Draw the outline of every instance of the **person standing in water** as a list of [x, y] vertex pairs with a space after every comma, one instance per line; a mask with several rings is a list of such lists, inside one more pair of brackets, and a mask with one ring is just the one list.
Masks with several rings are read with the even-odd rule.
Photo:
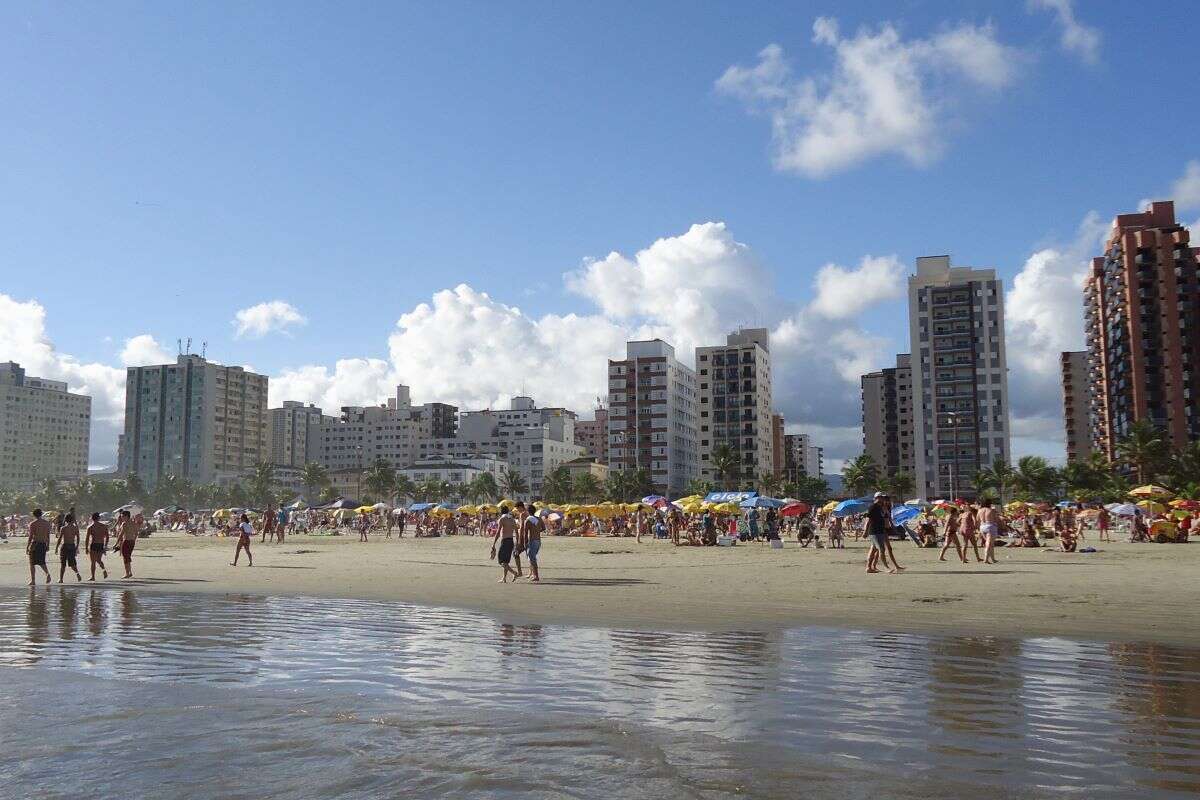
[[502, 578], [500, 582], [505, 583], [510, 572], [514, 575], [514, 580], [519, 576], [509, 565], [515, 545], [515, 538], [518, 528], [516, 521], [509, 512], [509, 507], [505, 504], [500, 507], [500, 515], [497, 522], [491, 550], [491, 557], [496, 558], [502, 569]]
[[132, 519], [130, 510], [122, 510], [119, 515], [118, 528], [116, 543], [122, 557], [125, 569], [124, 578], [132, 578], [132, 554], [138, 538], [138, 526]]
[[251, 549], [251, 541], [254, 529], [247, 514], [243, 513], [238, 526], [239, 537], [235, 551], [235, 557], [232, 566], [237, 566], [239, 556], [244, 548], [248, 558], [248, 566], [253, 566], [253, 561]]
[[86, 533], [87, 538], [86, 542], [90, 563], [90, 581], [94, 581], [96, 568], [98, 564], [103, 572], [103, 577], [107, 579], [108, 575], [106, 568], [103, 562], [103, 555], [107, 549], [110, 534], [108, 527], [101, 522], [99, 513], [92, 513], [91, 522]]
[[51, 529], [50, 523], [43, 518], [43, 512], [39, 507], [33, 510], [34, 519], [29, 525], [26, 550], [29, 560], [30, 577], [29, 586], [35, 585], [36, 574], [35, 569], [39, 566], [45, 574], [47, 584], [53, 582], [46, 564], [46, 558], [49, 548], [49, 540]]
[[77, 566], [77, 557], [80, 537], [80, 533], [73, 513], [68, 513], [65, 518], [64, 525], [59, 529], [54, 551], [60, 556], [60, 582], [62, 584], [67, 567], [72, 569], [76, 575], [78, 583], [83, 580]]

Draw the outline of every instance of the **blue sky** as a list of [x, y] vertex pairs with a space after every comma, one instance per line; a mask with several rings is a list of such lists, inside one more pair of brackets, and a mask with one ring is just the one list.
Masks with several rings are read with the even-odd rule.
[[[723, 221], [731, 238], [748, 247], [764, 281], [740, 307], [715, 303], [722, 325], [759, 321], [774, 325], [812, 300], [817, 271], [830, 262], [853, 271], [865, 256], [893, 257], [908, 270], [917, 255], [949, 252], [958, 263], [995, 267], [1010, 282], [1039, 250], [1075, 255], [1088, 211], [1106, 220], [1148, 197], [1166, 197], [1199, 152], [1193, 3], [1142, 4], [1076, 3], [1071, 12], [1092, 43], [1064, 48], [1062, 19], [1054, 8], [971, 2], [794, 4], [638, 3], [593, 5], [532, 2], [361, 6], [290, 4], [7, 5], [0, 12], [0, 96], [7, 124], [0, 126], [0, 229], [5, 295], [16, 305], [40, 304], [48, 371], [103, 364], [119, 372], [125, 341], [146, 334], [172, 353], [177, 336], [207, 341], [210, 357], [279, 376], [287, 389], [325, 403], [352, 398], [330, 388], [338, 358], [382, 359], [387, 369], [356, 385], [368, 401], [395, 378], [464, 403], [501, 391], [454, 381], [395, 351], [429, 339], [394, 340], [397, 320], [439, 292], [463, 283], [534, 320], [569, 315], [641, 329], [672, 330], [670, 293], [654, 301], [664, 308], [622, 315], [598, 309], [597, 293], [568, 290], [563, 274], [615, 251], [630, 259], [657, 239], [683, 236], [696, 223]], [[836, 16], [839, 43], [893, 25], [901, 47], [913, 44], [932, 145], [916, 160], [887, 145], [819, 176], [781, 167], [772, 141], [770, 111], [716, 83], [732, 65], [752, 70], [769, 43], [781, 46], [792, 91], [808, 77], [824, 92], [836, 80], [834, 40], [814, 41], [814, 21]], [[875, 354], [907, 349], [903, 298], [889, 295], [841, 321], [876, 343]], [[951, 49], [920, 56], [920, 46], [967, 26], [1002, 49], [987, 75], [932, 62]], [[829, 430], [836, 456], [850, 455], [854, 414], [780, 395], [793, 424]], [[278, 299], [307, 321], [259, 337], [236, 334], [236, 311]], [[564, 385], [592, 379], [563, 374], [548, 352], [497, 369], [523, 374], [549, 400]], [[1027, 408], [1029, 451], [1037, 453], [1054, 400], [1048, 394]], [[27, 337], [0, 334], [16, 357], [37, 361]], [[102, 430], [92, 461], [106, 463], [109, 433]], [[795, 371], [830, 371], [796, 356]], [[539, 357], [550, 376], [532, 377]]]

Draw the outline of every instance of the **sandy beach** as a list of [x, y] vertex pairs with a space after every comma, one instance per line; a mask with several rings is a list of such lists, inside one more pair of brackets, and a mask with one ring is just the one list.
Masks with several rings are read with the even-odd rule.
[[[1047, 549], [999, 549], [999, 565], [938, 563], [937, 551], [896, 543], [904, 575], [863, 574], [864, 544], [851, 542], [844, 551], [803, 549], [789, 541], [781, 552], [754, 543], [728, 548], [675, 547], [663, 542], [636, 544], [632, 539], [548, 538], [542, 550], [543, 584], [498, 584], [499, 569], [488, 561], [489, 541], [474, 537], [386, 540], [380, 534], [364, 545], [352, 537], [291, 536], [284, 545], [254, 544], [255, 567], [229, 566], [235, 544], [230, 539], [159, 533], [138, 542], [134, 580], [121, 580], [120, 556], [109, 554], [110, 586], [131, 586], [140, 591], [250, 594], [370, 599], [481, 610], [512, 620], [648, 629], [757, 630], [810, 625], [1015, 637], [1058, 636], [1200, 645], [1200, 595], [1196, 588], [1200, 546], [1105, 543], [1096, 554], [1066, 554]], [[28, 577], [23, 538], [0, 545], [0, 587], [24, 587]], [[57, 592], [57, 558], [50, 558]], [[67, 588], [77, 584], [68, 572]]]

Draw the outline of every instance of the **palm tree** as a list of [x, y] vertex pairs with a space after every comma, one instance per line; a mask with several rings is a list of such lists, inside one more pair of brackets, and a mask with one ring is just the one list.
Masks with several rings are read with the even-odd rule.
[[495, 477], [491, 472], [482, 472], [472, 482], [473, 489], [478, 499], [486, 502], [490, 502], [499, 498], [501, 492]]
[[528, 481], [515, 469], [509, 468], [502, 477], [500, 483], [500, 487], [508, 497], [518, 499], [529, 491]]
[[797, 480], [785, 487], [784, 494], [789, 497], [801, 500], [811, 505], [816, 506], [825, 502], [828, 498], [830, 491], [828, 483], [824, 479], [808, 476], [800, 476]]
[[621, 470], [613, 470], [609, 474], [605, 482], [604, 489], [604, 495], [605, 499], [616, 502], [624, 502], [629, 493], [628, 489], [630, 482], [631, 471]]
[[759, 488], [762, 494], [768, 497], [779, 497], [782, 484], [782, 480], [778, 477], [771, 473], [765, 473], [759, 477]]
[[1200, 483], [1200, 441], [1195, 441], [1190, 443], [1177, 453], [1172, 456], [1170, 464], [1169, 472], [1173, 488], [1180, 488], [1195, 483]]
[[705, 480], [700, 478], [696, 478], [689, 482], [685, 490], [688, 495], [697, 495], [703, 497], [714, 491], [714, 484], [710, 481]]
[[377, 499], [385, 502], [390, 500], [396, 481], [396, 472], [390, 464], [381, 458], [377, 458], [369, 468], [363, 472], [362, 478], [364, 487]]
[[843, 469], [843, 483], [853, 496], [858, 496], [866, 494], [879, 483], [879, 467], [869, 454], [864, 453], [847, 463]]
[[890, 496], [894, 498], [896, 503], [902, 503], [906, 497], [910, 497], [914, 490], [915, 486], [915, 481], [912, 474], [905, 470], [899, 470], [886, 479], [887, 490]]
[[715, 474], [716, 481], [722, 489], [728, 490], [730, 483], [740, 475], [741, 466], [737, 456], [727, 443], [721, 443], [714, 448], [711, 455], [711, 466]]
[[414, 482], [406, 475], [402, 473], [397, 473], [394, 479], [390, 492], [394, 498], [397, 505], [403, 505], [404, 499], [414, 497], [416, 489]]
[[250, 503], [265, 506], [269, 504], [274, 494], [275, 481], [273, 465], [267, 462], [259, 462], [255, 463], [247, 480]]
[[653, 494], [656, 490], [649, 471], [644, 468], [638, 468], [629, 472], [627, 479], [626, 494], [624, 499], [628, 502], [632, 502], [648, 495]]
[[546, 475], [543, 484], [543, 496], [548, 502], [557, 503], [565, 502], [571, 498], [572, 488], [572, 480], [569, 472], [565, 466], [559, 466]]
[[54, 478], [47, 477], [40, 481], [39, 488], [36, 496], [38, 504], [43, 508], [47, 510], [57, 509], [63, 504], [63, 493], [57, 482]]
[[328, 470], [321, 464], [311, 461], [304, 464], [300, 471], [299, 478], [305, 489], [305, 498], [310, 502], [316, 499], [320, 490], [330, 484]]
[[589, 472], [576, 475], [571, 483], [571, 489], [573, 496], [583, 501], [593, 501], [600, 498], [603, 494], [603, 487], [596, 476]]
[[996, 458], [991, 467], [985, 467], [976, 473], [976, 488], [981, 494], [989, 488], [996, 490], [1000, 505], [1005, 504], [1006, 490], [1015, 486], [1016, 474], [1010, 465], [1003, 458]]
[[1025, 500], [1037, 499], [1042, 500], [1051, 499], [1060, 480], [1057, 471], [1047, 463], [1045, 459], [1038, 456], [1024, 456], [1019, 459], [1017, 468], [1013, 477], [1013, 485]]
[[1145, 484], [1165, 462], [1168, 454], [1168, 448], [1159, 431], [1148, 420], [1141, 420], [1131, 425], [1126, 436], [1118, 442], [1116, 447], [1118, 458], [1126, 464], [1133, 471], [1138, 483]]

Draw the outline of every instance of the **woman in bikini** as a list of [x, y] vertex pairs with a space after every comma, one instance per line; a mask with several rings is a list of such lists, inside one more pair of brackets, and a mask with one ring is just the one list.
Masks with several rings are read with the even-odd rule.
[[960, 539], [959, 534], [961, 515], [957, 507], [951, 507], [944, 524], [943, 532], [945, 541], [939, 555], [939, 561], [946, 561], [945, 556], [952, 545], [963, 564], [968, 563], [964, 544]]

